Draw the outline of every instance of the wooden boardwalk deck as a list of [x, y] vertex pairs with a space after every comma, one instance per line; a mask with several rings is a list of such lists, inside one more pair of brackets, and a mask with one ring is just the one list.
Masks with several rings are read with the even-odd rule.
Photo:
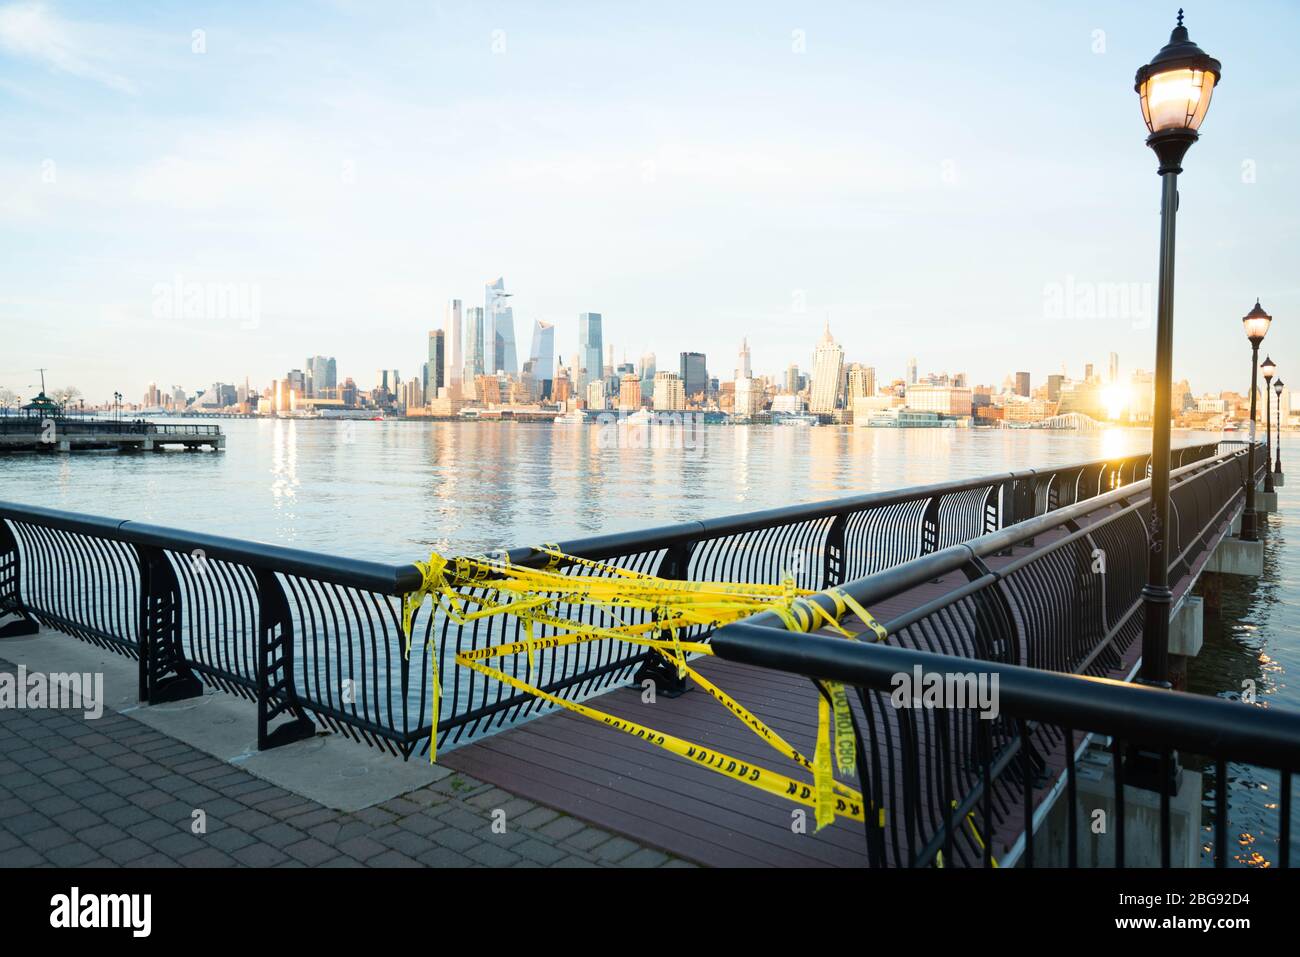
[[[862, 826], [842, 819], [814, 834], [810, 810], [805, 834], [792, 829], [793, 803], [740, 783], [635, 738], [569, 712], [559, 710], [440, 755], [440, 762], [507, 790], [689, 860], [712, 866], [863, 866], [867, 862]], [[606, 693], [588, 703], [600, 710], [803, 780], [809, 777], [754, 734], [706, 692], [697, 688], [677, 698], [658, 697], [654, 703], [643, 703], [640, 687], [624, 687]], [[807, 679], [708, 657], [692, 662], [700, 673], [750, 709], [807, 756], [814, 752], [817, 692]], [[995, 856], [1000, 858], [1016, 847], [1023, 834], [1023, 796], [1013, 781], [996, 788], [997, 824], [992, 837]], [[951, 590], [966, 579], [956, 575], [918, 587], [879, 604], [872, 612], [885, 621]], [[1034, 804], [1042, 802], [1065, 771], [1064, 741], [1035, 737], [1035, 746], [1046, 767], [1035, 781]], [[1127, 681], [1137, 668], [1141, 642], [1134, 640], [1108, 676]], [[1174, 586], [1176, 602], [1188, 591], [1208, 556], [1208, 552]], [[1013, 560], [1015, 555], [991, 560], [994, 569]], [[845, 621], [850, 629], [866, 630], [854, 619]]]

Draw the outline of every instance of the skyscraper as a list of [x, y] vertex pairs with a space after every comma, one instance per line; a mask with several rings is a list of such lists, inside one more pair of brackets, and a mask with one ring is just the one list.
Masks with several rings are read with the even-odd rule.
[[847, 373], [847, 388], [846, 407], [852, 408], [852, 401], [857, 398], [874, 396], [876, 391], [875, 372], [874, 367], [866, 367], [858, 363], [854, 363], [849, 366]]
[[530, 353], [530, 360], [532, 364], [532, 374], [539, 383], [541, 399], [550, 398], [555, 370], [554, 343], [554, 324], [538, 320], [534, 323]]
[[1027, 398], [1031, 392], [1031, 387], [1030, 372], [1016, 372], [1015, 382], [1016, 380], [1016, 393]]
[[588, 382], [603, 378], [603, 339], [601, 314], [588, 312], [579, 314], [578, 321], [579, 342], [578, 347], [578, 356], [579, 368], [574, 370], [580, 392], [585, 389]]
[[438, 388], [445, 383], [446, 361], [446, 352], [445, 348], [446, 336], [444, 330], [438, 329], [429, 331], [427, 371], [423, 389], [425, 406], [429, 404], [438, 397]]
[[1111, 352], [1109, 356], [1108, 381], [1111, 383], [1117, 382], [1119, 377], [1119, 358], [1117, 352]]
[[751, 365], [751, 354], [747, 342], [747, 338], [742, 339], [742, 345], [738, 357], [738, 363], [735, 372], [734, 379], [738, 381], [742, 379], [748, 379], [752, 376]]
[[734, 385], [734, 415], [741, 419], [749, 419], [758, 414], [762, 410], [765, 403], [765, 395], [761, 382], [750, 377], [736, 378]]
[[642, 403], [641, 380], [635, 373], [627, 373], [620, 377], [619, 407], [620, 411], [631, 412], [638, 410]]
[[653, 382], [656, 370], [656, 356], [653, 352], [642, 354], [640, 361], [640, 374], [642, 398], [649, 401], [653, 396]]
[[485, 285], [485, 310], [486, 320], [484, 326], [485, 342], [484, 346], [485, 370], [489, 375], [501, 371], [513, 375], [517, 374], [518, 368], [512, 309], [505, 301], [512, 295], [505, 291], [503, 277]]
[[907, 366], [907, 385], [914, 385], [918, 383], [917, 366], [917, 359], [913, 357], [909, 359]]
[[462, 345], [463, 322], [462, 313], [462, 302], [458, 299], [451, 299], [448, 304], [445, 324], [446, 366], [446, 381], [438, 384], [450, 387], [459, 385], [463, 378], [465, 361]]
[[317, 355], [307, 359], [304, 366], [306, 395], [321, 397], [332, 397], [336, 386], [336, 363], [334, 358]]
[[686, 399], [681, 380], [676, 373], [661, 371], [654, 376], [653, 405], [656, 411], [680, 411], [686, 409]]
[[[812, 377], [812, 390], [810, 402], [810, 411], [819, 414], [831, 414], [839, 406], [843, 377], [844, 349], [832, 338], [828, 321], [823, 336], [814, 353]], [[909, 375], [915, 376], [915, 360], [909, 363]]]
[[465, 353], [463, 382], [475, 383], [478, 376], [483, 375], [485, 370], [484, 339], [484, 310], [480, 307], [472, 307], [465, 310], [464, 321], [465, 332], [461, 342]]
[[688, 401], [697, 394], [706, 393], [708, 388], [708, 380], [705, 354], [694, 352], [681, 352], [680, 357], [680, 366], [679, 375], [685, 395]]

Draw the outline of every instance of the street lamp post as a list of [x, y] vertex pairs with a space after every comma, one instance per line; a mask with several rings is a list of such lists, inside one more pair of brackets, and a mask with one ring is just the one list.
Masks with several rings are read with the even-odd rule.
[[1280, 457], [1280, 449], [1282, 429], [1282, 396], [1284, 389], [1284, 383], [1280, 378], [1274, 383], [1273, 388], [1278, 400], [1277, 417], [1277, 434], [1276, 461], [1275, 471], [1278, 475], [1282, 475], [1282, 471]]
[[1255, 507], [1255, 460], [1256, 438], [1258, 349], [1270, 326], [1272, 317], [1262, 309], [1259, 300], [1243, 320], [1244, 329], [1252, 347], [1252, 372], [1250, 382], [1250, 433], [1245, 505], [1242, 517], [1240, 538], [1245, 541], [1257, 541], [1257, 525]]
[[1190, 41], [1181, 10], [1168, 44], [1146, 65], [1139, 68], [1134, 82], [1149, 135], [1146, 141], [1159, 160], [1158, 173], [1162, 180], [1161, 228], [1151, 471], [1151, 500], [1148, 581], [1143, 589], [1144, 621], [1141, 669], [1138, 680], [1143, 684], [1169, 688], [1168, 663], [1169, 620], [1172, 598], [1168, 582], [1167, 530], [1169, 521], [1172, 337], [1177, 191], [1177, 179], [1185, 153], [1198, 138], [1198, 129], [1207, 112], [1214, 87], [1221, 79], [1221, 64]]
[[1260, 366], [1260, 371], [1265, 381], [1264, 393], [1266, 401], [1266, 470], [1264, 491], [1270, 493], [1275, 491], [1273, 480], [1273, 469], [1268, 467], [1273, 447], [1272, 431], [1271, 394], [1271, 382], [1276, 370], [1276, 366], [1268, 356]]

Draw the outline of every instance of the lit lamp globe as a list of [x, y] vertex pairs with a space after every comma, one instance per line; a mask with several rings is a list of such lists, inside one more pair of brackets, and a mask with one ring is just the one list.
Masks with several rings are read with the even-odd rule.
[[1273, 379], [1276, 369], [1276, 364], [1272, 362], [1271, 358], [1266, 357], [1260, 366], [1260, 372], [1267, 382]]
[[1135, 88], [1140, 98], [1142, 114], [1150, 134], [1146, 142], [1156, 153], [1161, 162], [1160, 173], [1181, 171], [1181, 161], [1187, 150], [1198, 138], [1197, 132], [1207, 113], [1214, 88], [1221, 81], [1221, 64], [1190, 41], [1187, 29], [1183, 25], [1183, 11], [1179, 10], [1177, 24], [1167, 45], [1161, 49], [1149, 63], [1139, 68], [1136, 75]]
[[1273, 319], [1267, 312], [1263, 310], [1258, 300], [1250, 312], [1243, 317], [1243, 323], [1246, 335], [1252, 346], [1257, 347], [1264, 338]]
[[1273, 385], [1273, 389], [1276, 396], [1280, 399], [1284, 389], [1284, 384], [1282, 380], [1278, 379]]

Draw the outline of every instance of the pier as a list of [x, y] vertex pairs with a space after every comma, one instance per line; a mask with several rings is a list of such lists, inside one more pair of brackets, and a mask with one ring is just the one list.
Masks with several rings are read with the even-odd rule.
[[160, 452], [170, 449], [224, 451], [226, 437], [219, 426], [192, 424], [159, 424], [143, 420], [101, 420], [93, 417], [52, 415], [21, 415], [17, 416], [0, 416], [0, 452], [68, 452], [92, 450], [114, 450], [122, 452]]
[[[291, 773], [320, 742], [376, 756], [392, 768], [425, 769], [431, 736], [439, 743], [434, 774], [472, 781], [493, 808], [512, 800], [566, 822], [553, 830], [591, 828], [641, 860], [728, 866], [1006, 867], [1107, 862], [1120, 865], [1194, 865], [1200, 856], [1200, 775], [1181, 766], [1179, 754], [1256, 765], [1279, 779], [1280, 864], [1288, 864], [1292, 776], [1300, 767], [1300, 714], [1137, 685], [1150, 514], [1147, 454], [864, 495], [561, 543], [567, 575], [603, 574], [587, 561], [671, 579], [779, 584], [789, 575], [858, 639], [849, 641], [825, 627], [804, 635], [772, 611], [689, 638], [713, 649], [691, 666], [809, 755], [824, 681], [846, 685], [857, 751], [853, 777], [867, 813], [815, 829], [810, 810], [454, 664], [456, 654], [522, 638], [520, 621], [502, 616], [458, 624], [427, 603], [416, 614], [409, 658], [403, 652], [402, 597], [421, 586], [419, 569], [0, 502], [0, 639], [0, 657], [72, 670], [71, 648], [113, 660], [132, 713], [164, 715], [196, 699], [221, 699], [243, 714], [248, 760], [290, 792], [327, 807], [332, 792]], [[500, 665], [549, 694], [764, 768], [779, 764], [768, 745], [706, 693], [662, 666], [659, 656], [627, 641], [553, 647]], [[1171, 671], [1196, 654], [1215, 575], [1262, 574], [1262, 544], [1238, 537], [1248, 484], [1262, 485], [1269, 458], [1227, 441], [1173, 450], [1169, 531]], [[988, 720], [971, 707], [908, 710], [890, 705], [892, 679], [912, 673], [932, 677], [971, 672], [999, 678], [1000, 714]], [[431, 785], [391, 771], [391, 791], [364, 796], [348, 814], [401, 801]], [[1211, 837], [1218, 866], [1227, 863], [1227, 799], [1216, 806]], [[1115, 824], [1104, 837], [1092, 833], [1084, 816], [1105, 793]], [[555, 559], [522, 547], [508, 553], [514, 565], [541, 568]], [[868, 609], [887, 637], [842, 608], [844, 593]], [[433, 654], [443, 688], [431, 725]], [[183, 730], [199, 748], [210, 727]]]

